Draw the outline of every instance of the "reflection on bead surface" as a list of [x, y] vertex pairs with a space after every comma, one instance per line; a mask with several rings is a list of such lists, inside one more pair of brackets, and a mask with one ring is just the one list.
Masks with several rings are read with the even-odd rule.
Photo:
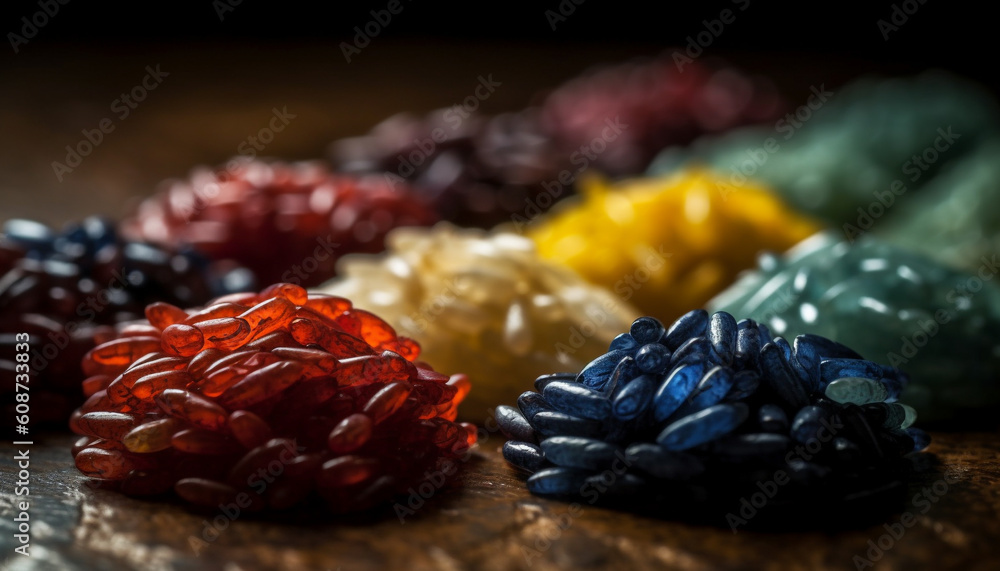
[[474, 389], [463, 408], [464, 418], [481, 423], [498, 402], [512, 401], [531, 385], [526, 380], [552, 371], [576, 369], [603, 352], [613, 338], [639, 313], [604, 289], [589, 285], [570, 271], [539, 258], [531, 241], [512, 234], [462, 230], [443, 224], [431, 230], [403, 229], [389, 235], [389, 251], [381, 257], [349, 257], [341, 265], [342, 277], [322, 287], [321, 291], [353, 299], [358, 306], [378, 313], [403, 334], [419, 339], [423, 349], [422, 358], [440, 371], [466, 371]]
[[709, 172], [693, 170], [668, 177], [638, 179], [611, 184], [590, 180], [578, 200], [568, 200], [526, 231], [538, 245], [540, 255], [554, 262], [564, 263], [595, 284], [604, 285], [652, 316], [671, 321], [691, 307], [698, 307], [731, 282], [739, 271], [753, 266], [758, 251], [769, 249], [784, 250], [817, 230], [817, 225], [790, 210], [763, 188], [750, 184], [736, 186]]

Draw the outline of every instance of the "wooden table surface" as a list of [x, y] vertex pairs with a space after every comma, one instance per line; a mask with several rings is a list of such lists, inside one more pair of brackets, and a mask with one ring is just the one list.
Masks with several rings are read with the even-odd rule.
[[[0, 568], [20, 571], [50, 569], [219, 569], [234, 571], [265, 569], [353, 570], [394, 568], [435, 569], [856, 569], [858, 561], [905, 512], [915, 515], [915, 523], [874, 563], [877, 569], [1000, 569], [1000, 447], [996, 432], [935, 433], [931, 449], [938, 466], [910, 481], [908, 497], [889, 512], [859, 513], [853, 525], [817, 513], [785, 532], [730, 531], [721, 512], [706, 524], [690, 524], [667, 512], [661, 518], [641, 517], [585, 504], [581, 507], [528, 495], [521, 478], [505, 465], [498, 451], [503, 439], [495, 433], [480, 446], [459, 477], [401, 523], [392, 510], [359, 519], [298, 511], [272, 519], [240, 517], [197, 554], [188, 538], [201, 535], [205, 521], [219, 514], [192, 511], [176, 502], [131, 499], [88, 486], [69, 458], [72, 435], [36, 435], [31, 451], [31, 558], [13, 555], [15, 451], [9, 439], [0, 444]], [[596, 62], [616, 62], [630, 55], [657, 53], [651, 46], [510, 46], [398, 45], [387, 39], [365, 51], [353, 65], [346, 64], [337, 46], [270, 46], [248, 45], [86, 49], [39, 46], [2, 65], [0, 97], [0, 219], [31, 216], [57, 225], [93, 212], [121, 217], [135, 198], [152, 192], [158, 179], [183, 175], [195, 164], [217, 164], [236, 153], [239, 143], [265, 125], [276, 106], [298, 115], [264, 152], [284, 158], [320, 157], [331, 138], [361, 133], [386, 115], [403, 110], [424, 111], [458, 102], [469, 93], [481, 73], [504, 83], [483, 107], [491, 112], [520, 108], [537, 90], [550, 87]], [[59, 182], [50, 164], [109, 112], [109, 103], [140, 80], [145, 66], [158, 64], [171, 74], [81, 165]], [[795, 57], [743, 57], [743, 66], [778, 77], [786, 93], [807, 95], [810, 84], [839, 85], [865, 69], [865, 62], [833, 62], [822, 67]], [[911, 497], [944, 478], [954, 483], [932, 503], [913, 504]]]
[[[280, 570], [473, 569], [495, 570], [532, 569], [857, 569], [855, 557], [878, 559], [875, 569], [997, 569], [1000, 555], [1000, 448], [995, 433], [942, 434], [936, 433], [930, 450], [942, 466], [912, 480], [898, 509], [879, 514], [857, 513], [858, 524], [831, 523], [823, 512], [795, 523], [793, 532], [730, 531], [723, 513], [708, 516], [708, 523], [693, 525], [664, 514], [662, 518], [642, 517], [603, 508], [535, 497], [526, 492], [522, 477], [506, 465], [499, 453], [502, 435], [491, 435], [464, 465], [457, 480], [433, 494], [423, 505], [413, 502], [413, 513], [389, 509], [357, 519], [301, 510], [274, 516], [222, 518], [218, 535], [204, 533], [206, 523], [223, 513], [194, 511], [173, 501], [134, 499], [90, 487], [73, 466], [68, 451], [73, 437], [52, 434], [32, 446], [32, 558], [10, 555], [12, 498], [7, 485], [0, 499], [0, 544], [5, 545], [0, 567], [14, 571], [61, 569], [135, 570]], [[0, 444], [0, 469], [5, 483], [15, 476], [12, 445]], [[897, 524], [906, 512], [915, 518], [899, 539], [892, 539], [884, 525]], [[869, 554], [869, 539], [887, 549]]]

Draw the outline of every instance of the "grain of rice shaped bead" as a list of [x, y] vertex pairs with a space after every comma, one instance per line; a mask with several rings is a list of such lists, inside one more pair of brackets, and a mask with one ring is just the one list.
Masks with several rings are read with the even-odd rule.
[[[638, 311], [604, 288], [590, 285], [570, 270], [540, 258], [529, 240], [511, 233], [462, 229], [443, 223], [431, 229], [398, 229], [388, 236], [388, 251], [380, 256], [350, 256], [341, 261], [339, 277], [317, 291], [353, 299], [358, 306], [381, 315], [401, 333], [419, 339], [423, 348], [422, 358], [437, 369], [449, 373], [466, 372], [473, 388], [463, 408], [462, 418], [480, 424], [490, 417], [497, 404], [512, 401], [529, 386], [529, 380], [552, 370], [578, 369], [603, 352], [614, 336], [638, 316]], [[652, 353], [642, 357], [643, 366], [654, 367], [665, 355]]]
[[[443, 375], [419, 360], [420, 347], [373, 313], [354, 308], [349, 299], [309, 292], [294, 284], [275, 284], [258, 293], [241, 293], [218, 298], [201, 307], [185, 309], [158, 302], [147, 308], [148, 321], [97, 346], [85, 356], [82, 366], [108, 378], [107, 388], [95, 391], [70, 419], [71, 428], [83, 437], [71, 450], [82, 473], [130, 495], [155, 495], [172, 491], [185, 501], [210, 508], [244, 494], [250, 498], [248, 511], [291, 508], [313, 497], [325, 500], [333, 512], [348, 512], [369, 509], [423, 483], [431, 474], [455, 474], [458, 462], [476, 442], [476, 427], [455, 421], [459, 404], [470, 390], [465, 374]], [[265, 487], [253, 475], [264, 467], [275, 477]]]
[[576, 372], [550, 373], [536, 378], [534, 391], [523, 392], [515, 406], [498, 406], [495, 419], [508, 440], [502, 451], [509, 464], [529, 474], [526, 485], [532, 493], [583, 497], [641, 509], [699, 497], [739, 505], [739, 496], [756, 491], [761, 475], [781, 470], [789, 479], [782, 493], [788, 501], [832, 505], [845, 499], [880, 493], [905, 472], [914, 455], [929, 446], [927, 433], [912, 427], [917, 412], [896, 400], [905, 395], [907, 377], [899, 370], [869, 361], [845, 346], [815, 335], [800, 335], [790, 343], [754, 321], [699, 309], [687, 312], [668, 327], [652, 317], [641, 317], [609, 343], [607, 351]]

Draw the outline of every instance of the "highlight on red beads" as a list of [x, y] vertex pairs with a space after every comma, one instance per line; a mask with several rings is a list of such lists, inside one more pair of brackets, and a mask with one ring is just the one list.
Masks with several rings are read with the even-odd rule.
[[172, 491], [188, 502], [212, 508], [234, 502], [250, 511], [291, 508], [318, 494], [335, 512], [369, 509], [428, 480], [455, 473], [454, 464], [476, 441], [475, 425], [455, 422], [458, 406], [471, 387], [465, 375], [444, 376], [418, 360], [420, 348], [414, 340], [398, 336], [392, 327], [374, 314], [354, 308], [347, 298], [309, 293], [300, 286], [280, 282], [258, 293], [234, 294], [215, 299], [203, 308], [185, 310], [166, 303], [154, 303], [145, 308], [148, 322], [131, 326], [87, 353], [81, 364], [88, 377], [82, 385], [89, 399], [71, 416], [70, 427], [82, 437], [72, 449], [77, 467], [86, 475], [128, 495], [155, 495]]
[[128, 236], [166, 245], [190, 245], [215, 260], [235, 260], [254, 271], [261, 283], [290, 282], [308, 287], [322, 283], [335, 275], [337, 259], [347, 253], [376, 253], [384, 250], [384, 239], [389, 230], [403, 226], [430, 226], [438, 220], [428, 203], [401, 179], [390, 179], [381, 174], [357, 175], [332, 173], [320, 163], [233, 159], [222, 169], [197, 168], [186, 180], [171, 180], [163, 183], [161, 192], [143, 201], [134, 216], [122, 222], [122, 232]]

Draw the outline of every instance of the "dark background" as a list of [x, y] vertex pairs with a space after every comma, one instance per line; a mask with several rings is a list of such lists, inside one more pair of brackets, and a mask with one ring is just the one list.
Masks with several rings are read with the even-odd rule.
[[[652, 56], [685, 44], [725, 9], [735, 10], [736, 18], [704, 51], [703, 59], [722, 58], [746, 70], [772, 77], [792, 103], [804, 101], [812, 84], [834, 88], [865, 73], [908, 74], [935, 67], [948, 69], [1000, 91], [1000, 79], [996, 74], [995, 21], [983, 8], [939, 0], [911, 0], [906, 7], [920, 6], [886, 42], [877, 26], [903, 2], [770, 3], [757, 0], [663, 3], [653, 11], [647, 3], [600, 0], [583, 1], [439, 2], [401, 0], [403, 8], [349, 64], [340, 48], [389, 0], [363, 3], [241, 2], [219, 16], [217, 9], [228, 1], [99, 3], [70, 0], [14, 54], [8, 36], [41, 9], [38, 1], [5, 2], [0, 11], [0, 218], [31, 217], [58, 224], [92, 211], [120, 218], [138, 197], [152, 193], [162, 178], [184, 176], [196, 164], [219, 164], [236, 153], [240, 143], [268, 123], [272, 109], [286, 107], [297, 119], [266, 148], [265, 154], [291, 159], [320, 158], [334, 138], [363, 133], [380, 120], [399, 111], [421, 112], [454, 104], [473, 92], [478, 75], [490, 74], [503, 84], [481, 107], [487, 113], [518, 109], [538, 100], [544, 91], [596, 64], [620, 62], [634, 56]], [[118, 96], [140, 82], [146, 66], [158, 64], [171, 75], [82, 162], [59, 182], [51, 162], [65, 160], [65, 147], [81, 140], [81, 130], [95, 127]], [[545, 13], [573, 10], [553, 31]]]

